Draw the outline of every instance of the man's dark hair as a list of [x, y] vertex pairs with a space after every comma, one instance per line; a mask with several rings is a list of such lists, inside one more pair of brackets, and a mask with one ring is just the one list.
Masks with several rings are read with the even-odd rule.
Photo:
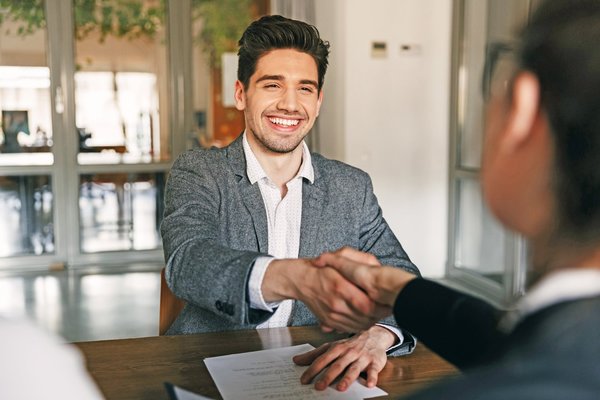
[[533, 72], [540, 82], [541, 105], [549, 120], [555, 144], [554, 187], [557, 196], [559, 219], [557, 223], [558, 235], [583, 242], [600, 239], [600, 0], [547, 0], [537, 10], [522, 31], [519, 57], [522, 69]]
[[329, 43], [322, 40], [316, 27], [300, 21], [290, 19], [277, 15], [272, 16], [265, 16], [251, 23], [245, 31], [238, 43], [240, 47], [238, 53], [238, 79], [243, 83], [244, 87], [248, 88], [250, 77], [254, 74], [258, 60], [269, 51], [277, 49], [294, 49], [308, 54], [315, 60], [318, 71], [318, 80], [319, 92], [322, 88], [328, 64]]

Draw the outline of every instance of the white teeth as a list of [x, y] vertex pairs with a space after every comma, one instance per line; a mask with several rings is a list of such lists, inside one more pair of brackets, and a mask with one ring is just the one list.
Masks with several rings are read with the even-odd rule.
[[278, 125], [289, 126], [295, 126], [299, 124], [299, 120], [294, 120], [279, 118], [269, 118], [269, 120], [273, 123]]

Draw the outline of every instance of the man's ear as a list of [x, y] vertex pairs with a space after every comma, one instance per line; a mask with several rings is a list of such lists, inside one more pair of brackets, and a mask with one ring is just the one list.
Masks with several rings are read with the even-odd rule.
[[322, 104], [323, 98], [323, 91], [322, 88], [319, 92], [318, 97], [317, 108], [315, 117], [318, 117], [320, 112], [320, 108]]
[[234, 95], [235, 99], [235, 104], [237, 110], [243, 111], [246, 107], [246, 100], [245, 91], [243, 83], [239, 80], [236, 80], [235, 87], [235, 91]]
[[506, 134], [503, 141], [503, 146], [507, 150], [512, 150], [528, 139], [533, 130], [534, 125], [539, 115], [540, 101], [540, 87], [539, 82], [536, 76], [529, 72], [521, 72], [515, 77], [513, 85], [510, 108], [506, 129]]

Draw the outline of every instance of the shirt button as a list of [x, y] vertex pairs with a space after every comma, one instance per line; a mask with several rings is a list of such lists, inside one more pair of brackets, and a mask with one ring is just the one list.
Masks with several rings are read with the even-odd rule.
[[223, 307], [223, 306], [220, 300], [217, 300], [215, 304], [215, 306], [218, 311], [222, 311]]

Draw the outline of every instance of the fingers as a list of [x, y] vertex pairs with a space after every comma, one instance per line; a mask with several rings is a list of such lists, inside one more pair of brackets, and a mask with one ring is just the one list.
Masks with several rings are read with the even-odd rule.
[[343, 258], [333, 253], [323, 253], [313, 260], [313, 265], [320, 267], [332, 267], [338, 270], [342, 268], [343, 264], [339, 261]]
[[361, 289], [357, 287], [352, 283], [347, 281], [343, 276], [339, 276], [339, 280], [336, 284], [335, 290], [343, 301], [338, 303], [337, 306], [342, 307], [346, 304], [350, 306], [352, 310], [351, 311], [357, 312], [363, 315], [370, 315], [376, 310], [376, 303]]
[[351, 333], [355, 333], [372, 327], [375, 323], [381, 319], [374, 316], [367, 316], [363, 317], [353, 316], [350, 317], [342, 314], [330, 313], [328, 316], [328, 320], [327, 325], [332, 331], [334, 330], [341, 333], [346, 332]]
[[[379, 305], [373, 300], [374, 296], [357, 286], [355, 282], [350, 281], [339, 272], [331, 268], [308, 268], [302, 282], [302, 290], [298, 295], [298, 299], [304, 302], [323, 324], [325, 331], [337, 330], [343, 332], [356, 332], [367, 329], [380, 319], [391, 314], [391, 308]], [[370, 265], [361, 267], [356, 269], [357, 273], [364, 275], [363, 281], [368, 282], [364, 285], [369, 287], [371, 278], [368, 269], [382, 270], [380, 267]], [[328, 258], [341, 260], [342, 265], [345, 265], [344, 257], [333, 254], [326, 254], [322, 257], [328, 262]], [[366, 267], [367, 271], [361, 272], [362, 268]], [[354, 269], [350, 268], [350, 273], [354, 273]], [[352, 260], [347, 263], [354, 263]]]
[[354, 272], [354, 268], [362, 264], [348, 258], [346, 258], [335, 253], [323, 253], [313, 261], [313, 264], [320, 267], [331, 267], [339, 271], [344, 275], [350, 275]]
[[353, 304], [354, 300], [350, 299], [347, 302], [341, 302], [330, 312], [329, 317], [328, 326], [340, 332], [348, 332], [352, 333], [361, 331], [369, 328], [382, 318], [381, 315], [385, 316], [390, 315], [384, 307], [377, 307], [374, 303], [367, 308], [357, 306]]
[[301, 299], [313, 312], [326, 327], [326, 331], [332, 329], [344, 332], [356, 332], [370, 327], [384, 315], [388, 315], [387, 310], [382, 313], [381, 308], [364, 292], [348, 281], [337, 272], [331, 269], [314, 269], [314, 276], [305, 280], [306, 291]]
[[316, 378], [315, 389], [320, 390], [324, 390], [333, 383], [336, 379], [341, 378], [336, 385], [336, 389], [340, 391], [345, 391], [353, 382], [357, 380], [362, 371], [367, 371], [367, 387], [374, 387], [377, 383], [378, 375], [385, 365], [386, 359], [384, 350], [380, 357], [376, 357], [371, 353], [354, 347], [347, 342], [338, 342], [334, 344], [327, 344], [327, 349], [323, 346], [310, 352], [295, 357], [294, 360], [298, 365], [301, 360], [303, 366], [312, 359], [312, 365], [301, 375], [301, 383], [307, 384]]
[[327, 343], [317, 348], [305, 353], [299, 354], [293, 357], [293, 361], [295, 364], [303, 366], [312, 364], [314, 360], [320, 356], [327, 351], [330, 347], [332, 343]]
[[327, 254], [332, 255], [353, 261], [354, 263], [380, 266], [381, 264], [377, 258], [372, 254], [360, 251], [356, 249], [349, 247], [344, 247], [336, 251], [324, 253], [320, 256], [313, 260], [313, 261], [316, 266], [323, 267], [327, 266], [325, 262], [322, 261], [322, 256]]
[[[322, 329], [326, 332], [330, 332], [334, 330], [341, 332], [356, 332], [364, 330], [372, 326], [381, 319], [381, 312], [367, 314], [359, 313], [349, 306], [343, 299], [336, 298], [330, 300], [332, 302], [307, 304], [315, 314], [318, 319], [322, 321]], [[379, 308], [374, 307], [373, 310], [378, 312]]]
[[327, 266], [333, 268], [350, 283], [356, 286], [366, 293], [369, 298], [375, 301], [378, 301], [379, 293], [379, 287], [375, 284], [384, 267], [357, 263], [355, 261], [330, 253], [326, 253], [319, 257], [319, 262], [323, 262]]
[[363, 270], [366, 265], [333, 253], [325, 253], [316, 258], [315, 264], [324, 267], [332, 267], [347, 279], [355, 284], [356, 284], [362, 287], [366, 284], [361, 278], [368, 278], [368, 276], [364, 276]]
[[355, 361], [350, 364], [341, 380], [337, 383], [336, 388], [341, 391], [345, 391], [353, 382], [357, 380], [361, 372], [366, 370], [367, 374], [367, 387], [374, 387], [377, 383], [379, 374], [384, 367], [387, 361], [387, 357], [384, 348], [376, 352], [372, 349], [367, 351], [363, 350]]
[[[318, 356], [313, 361], [309, 368], [302, 374], [301, 379], [301, 383], [306, 384], [310, 383], [312, 380], [342, 354], [342, 346], [329, 343], [329, 347]], [[322, 390], [329, 385], [318, 384], [324, 379], [321, 378], [315, 386], [317, 389]], [[316, 349], [317, 350], [321, 349], [322, 345], [320, 348]], [[318, 388], [322, 387], [322, 389]]]
[[378, 381], [378, 376], [381, 371], [385, 365], [386, 364], [380, 365], [377, 364], [379, 363], [373, 362], [367, 369], [367, 387], [371, 388], [376, 386]]
[[[345, 391], [353, 382], [357, 380], [361, 372], [369, 366], [370, 360], [364, 358], [360, 358], [353, 362], [346, 368], [342, 378], [337, 384], [336, 389], [340, 391]], [[337, 375], [331, 379], [330, 383], [337, 378]], [[347, 360], [340, 360], [341, 364], [342, 363]]]
[[340, 256], [351, 260], [358, 263], [370, 265], [381, 265], [378, 259], [372, 254], [360, 251], [356, 249], [349, 247], [343, 247], [334, 253]]

